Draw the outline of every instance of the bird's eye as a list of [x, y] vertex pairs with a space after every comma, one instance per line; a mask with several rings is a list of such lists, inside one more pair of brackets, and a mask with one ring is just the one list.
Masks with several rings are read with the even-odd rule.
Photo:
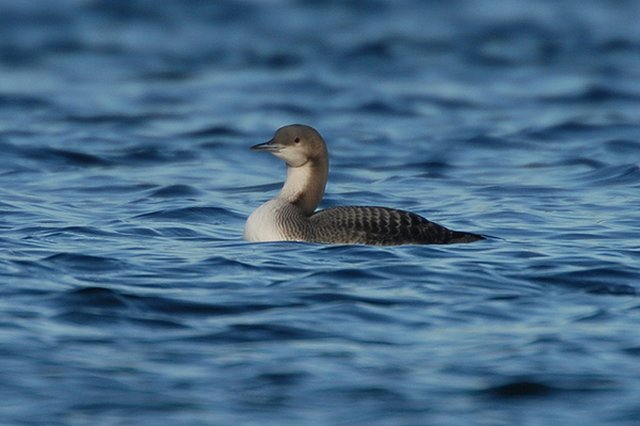
[[297, 136], [294, 140], [294, 141], [297, 145], [300, 141], [300, 138], [298, 137]]

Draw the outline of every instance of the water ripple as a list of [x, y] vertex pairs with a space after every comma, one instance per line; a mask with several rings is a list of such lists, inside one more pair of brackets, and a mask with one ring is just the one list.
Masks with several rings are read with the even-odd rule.
[[[54, 0], [43, 2], [0, 1], [0, 375], [0, 424], [471, 424], [637, 424], [640, 380], [637, 374], [640, 276], [639, 182], [640, 124], [638, 1], [533, 1], [459, 2], [298, 0], [285, 2], [189, 1], [87, 2]], [[277, 127], [294, 122], [308, 123], [322, 131], [331, 152], [331, 174], [322, 207], [349, 204], [383, 205], [409, 209], [449, 226], [495, 236], [476, 245], [379, 247], [242, 241], [242, 227], [251, 211], [280, 190], [285, 166], [275, 158], [248, 152], [251, 145], [269, 139]]]

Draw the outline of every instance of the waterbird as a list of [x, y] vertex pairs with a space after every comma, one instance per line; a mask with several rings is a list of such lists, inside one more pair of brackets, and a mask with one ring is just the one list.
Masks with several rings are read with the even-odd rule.
[[287, 167], [286, 179], [279, 194], [256, 209], [247, 219], [244, 229], [244, 239], [250, 241], [297, 241], [330, 244], [396, 245], [415, 244], [438, 244], [467, 243], [484, 239], [481, 235], [465, 232], [454, 231], [411, 212], [391, 208], [372, 206], [339, 206], [315, 211], [324, 195], [329, 169], [329, 157], [326, 143], [318, 131], [307, 125], [293, 124], [278, 128], [270, 141], [251, 146], [252, 151], [267, 152], [284, 161]]

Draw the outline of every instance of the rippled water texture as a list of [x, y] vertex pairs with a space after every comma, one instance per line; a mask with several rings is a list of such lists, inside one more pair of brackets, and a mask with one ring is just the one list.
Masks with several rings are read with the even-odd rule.
[[[174, 1], [4, 0], [0, 6], [0, 422], [7, 425], [239, 425], [332, 424], [635, 425], [640, 417], [640, 3], [632, 0], [488, 1]], [[380, 205], [412, 210], [442, 224], [492, 237], [470, 245], [385, 247], [329, 246], [299, 243], [246, 244], [241, 237], [245, 217], [280, 188], [285, 168], [275, 157], [250, 153], [247, 147], [267, 140], [278, 126], [298, 122], [313, 125], [325, 135], [332, 157], [332, 170], [324, 207], [347, 204]]]

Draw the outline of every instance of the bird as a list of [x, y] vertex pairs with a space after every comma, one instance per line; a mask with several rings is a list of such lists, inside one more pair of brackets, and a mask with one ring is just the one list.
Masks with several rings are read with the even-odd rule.
[[255, 242], [278, 241], [293, 241], [329, 244], [390, 246], [395, 245], [468, 243], [484, 239], [482, 235], [451, 230], [412, 212], [391, 208], [375, 206], [339, 206], [316, 211], [323, 197], [329, 173], [329, 156], [326, 143], [318, 131], [308, 125], [293, 124], [278, 128], [270, 141], [252, 146], [250, 151], [267, 152], [286, 162], [286, 179], [282, 188], [276, 196], [259, 207], [249, 216], [245, 224], [243, 235], [245, 240]]

